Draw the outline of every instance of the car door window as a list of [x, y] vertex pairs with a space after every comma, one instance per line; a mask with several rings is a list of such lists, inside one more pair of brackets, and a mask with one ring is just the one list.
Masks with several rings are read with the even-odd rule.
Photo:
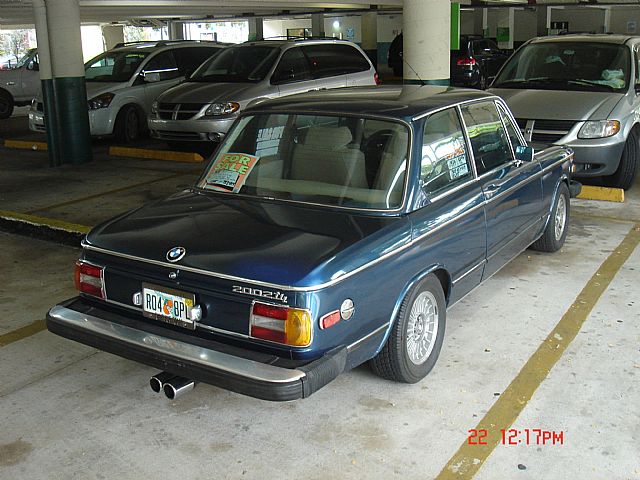
[[485, 54], [489, 53], [489, 45], [487, 40], [477, 40], [472, 42], [472, 50], [474, 55], [478, 55]]
[[174, 54], [179, 71], [182, 75], [187, 76], [194, 72], [198, 67], [215, 54], [220, 52], [222, 48], [196, 47], [178, 48]]
[[502, 52], [501, 51], [497, 44], [494, 42], [490, 40], [487, 40], [487, 47], [490, 53], [494, 54], [498, 54]]
[[461, 109], [473, 152], [476, 168], [479, 175], [492, 170], [512, 161], [513, 157], [508, 139], [494, 101], [487, 101], [463, 105]]
[[350, 45], [328, 44], [321, 44], [302, 47], [310, 61], [312, 74], [315, 79], [347, 74], [370, 70], [370, 65], [367, 59], [356, 49]]
[[636, 71], [636, 84], [640, 84], [640, 59], [638, 50], [637, 46], [634, 50], [635, 69]]
[[284, 52], [273, 74], [271, 82], [274, 84], [280, 84], [307, 80], [311, 80], [311, 73], [309, 63], [301, 49], [302, 48], [291, 48]]
[[420, 176], [421, 187], [427, 196], [435, 196], [445, 192], [473, 178], [473, 172], [469, 158], [462, 128], [457, 112], [453, 107], [429, 116], [424, 127]]
[[151, 58], [145, 66], [144, 65], [143, 73], [158, 73], [160, 77], [160, 81], [176, 78], [181, 76], [176, 62], [172, 52], [170, 51], [165, 51]]
[[512, 148], [515, 152], [516, 146], [526, 146], [518, 133], [518, 130], [507, 113], [504, 107], [499, 103], [497, 103], [498, 109], [507, 131]]

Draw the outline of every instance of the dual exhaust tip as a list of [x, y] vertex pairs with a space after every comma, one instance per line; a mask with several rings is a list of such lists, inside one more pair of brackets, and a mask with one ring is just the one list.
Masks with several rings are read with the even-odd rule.
[[166, 397], [171, 400], [174, 400], [195, 388], [195, 381], [167, 372], [160, 372], [150, 378], [150, 386], [153, 391], [157, 393], [163, 391]]

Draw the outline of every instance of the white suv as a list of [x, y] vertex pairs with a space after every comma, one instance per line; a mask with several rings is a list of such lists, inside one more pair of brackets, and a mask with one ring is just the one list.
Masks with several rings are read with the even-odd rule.
[[4, 70], [0, 70], [0, 119], [5, 119], [10, 117], [13, 112], [14, 106], [26, 105], [39, 93], [40, 89], [39, 68], [37, 50], [32, 48], [20, 59], [15, 68]]
[[[97, 56], [85, 64], [85, 72], [91, 136], [106, 136], [114, 134], [122, 142], [134, 142], [146, 131], [146, 117], [155, 98], [167, 89], [178, 84], [203, 62], [227, 46], [216, 42], [181, 41], [167, 42], [149, 43], [137, 42], [112, 49]], [[29, 116], [29, 128], [34, 131], [46, 131], [41, 96], [33, 100]]]

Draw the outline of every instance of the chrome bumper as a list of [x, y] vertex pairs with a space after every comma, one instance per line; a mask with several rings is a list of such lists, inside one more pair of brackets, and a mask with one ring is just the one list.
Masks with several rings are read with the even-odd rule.
[[[277, 401], [291, 400], [308, 396], [337, 376], [345, 368], [346, 348], [328, 354], [298, 369], [280, 367], [240, 357], [138, 329], [69, 308], [65, 305], [56, 305], [47, 313], [47, 327], [53, 333], [111, 353], [205, 383], [214, 385], [258, 398]], [[315, 379], [323, 377], [321, 384]]]

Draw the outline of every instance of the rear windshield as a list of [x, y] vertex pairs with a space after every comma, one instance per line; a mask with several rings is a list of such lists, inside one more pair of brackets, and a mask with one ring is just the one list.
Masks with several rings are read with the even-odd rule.
[[262, 80], [270, 70], [281, 52], [279, 48], [271, 46], [248, 46], [246, 47], [232, 47], [226, 49], [200, 66], [187, 81], [198, 82], [257, 82]]
[[590, 42], [546, 42], [527, 45], [516, 52], [498, 76], [492, 86], [500, 88], [513, 88], [624, 92], [628, 86], [630, 70], [630, 55], [627, 46]]
[[85, 64], [85, 80], [88, 82], [125, 82], [129, 80], [136, 71], [144, 59], [148, 56], [150, 52], [136, 51], [129, 51], [127, 52], [106, 52], [94, 58]]
[[264, 114], [243, 117], [224, 140], [197, 186], [205, 190], [333, 206], [382, 210], [396, 209], [402, 205], [406, 175], [409, 132], [405, 125], [387, 120], [340, 116], [277, 114]]

